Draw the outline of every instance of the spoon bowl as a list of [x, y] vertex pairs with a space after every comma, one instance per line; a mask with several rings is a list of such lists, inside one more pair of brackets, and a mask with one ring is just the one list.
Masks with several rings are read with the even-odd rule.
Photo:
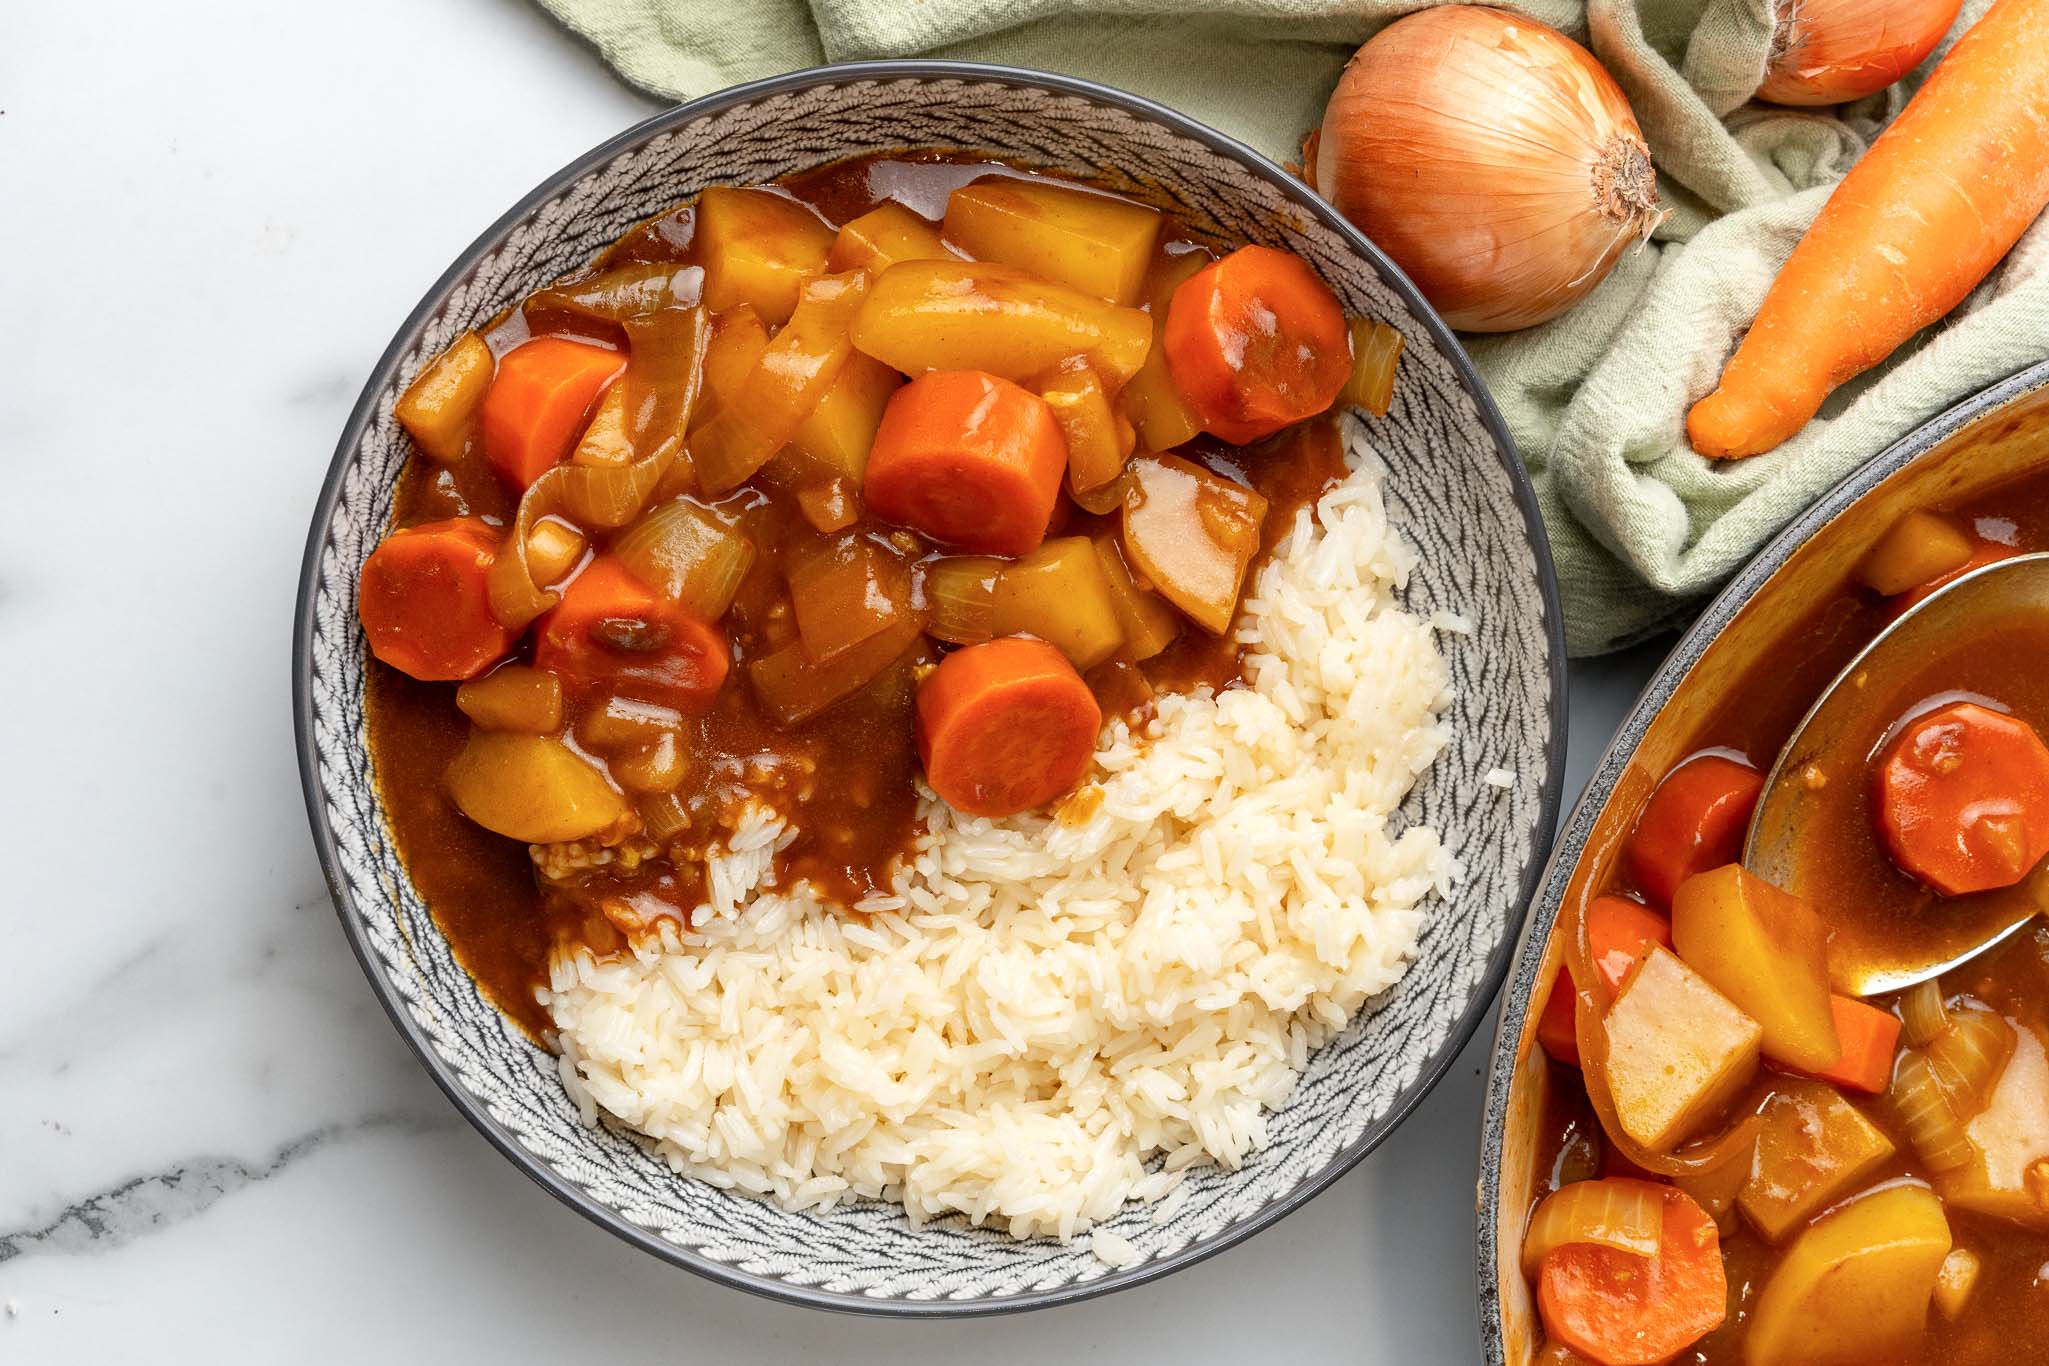
[[[1958, 578], [1919, 602], [1888, 626], [1831, 681], [1778, 754], [1749, 828], [1742, 861], [1754, 874], [1829, 910], [1831, 975], [1836, 989], [1857, 997], [1895, 991], [1939, 975], [2000, 943], [2049, 905], [2049, 875], [2041, 866], [2015, 886], [1946, 898], [1916, 883], [1890, 899], [1843, 895], [1814, 851], [1842, 841], [1813, 834], [1823, 823], [1841, 827], [1845, 811], [1838, 783], [1859, 784], [1904, 719], [1953, 700], [1974, 700], [2009, 709], [1968, 689], [1973, 644], [2019, 632], [2049, 634], [2049, 553], [2002, 559]], [[1904, 881], [1869, 828], [1868, 803], [1858, 802], [1869, 847], [1858, 853], [1887, 862], [1886, 872]], [[1965, 684], [1934, 690], [1929, 680], [1939, 675]]]

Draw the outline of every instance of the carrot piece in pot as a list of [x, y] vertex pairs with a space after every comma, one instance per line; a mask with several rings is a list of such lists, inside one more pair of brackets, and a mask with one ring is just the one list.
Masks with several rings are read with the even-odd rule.
[[1663, 779], [1642, 812], [1625, 852], [1625, 866], [1641, 890], [1656, 904], [1668, 906], [1679, 884], [1696, 873], [1738, 861], [1749, 822], [1763, 785], [1762, 775], [1748, 765], [1717, 754], [1702, 754], [1684, 762]]
[[2049, 750], [2031, 725], [2017, 718], [1971, 702], [1954, 702], [1906, 722], [1881, 753], [1877, 769], [1879, 825], [1891, 856], [1901, 869], [1941, 893], [1952, 896], [2013, 886], [2049, 853]]
[[967, 814], [998, 818], [1037, 808], [1072, 790], [1087, 771], [1102, 722], [1101, 710], [1085, 681], [1058, 648], [1032, 637], [1011, 636], [958, 650], [948, 655], [919, 686], [916, 703], [917, 741], [929, 784], [943, 799]]
[[1831, 994], [1831, 1005], [1836, 1033], [1841, 1045], [1841, 1057], [1834, 1066], [1808, 1074], [1843, 1087], [1875, 1094], [1884, 1093], [1891, 1084], [1897, 1045], [1902, 1027], [1900, 1019], [1892, 1013], [1839, 994]]
[[881, 519], [908, 525], [946, 544], [977, 553], [1023, 556], [1036, 548], [1045, 536], [1066, 468], [1067, 450], [1050, 408], [1043, 399], [1012, 382], [979, 370], [931, 372], [912, 381], [891, 396], [871, 448], [863, 491], [868, 509]]
[[1589, 1243], [1568, 1244], [1545, 1254], [1538, 1276], [1538, 1307], [1547, 1337], [1602, 1366], [1653, 1366], [1666, 1361], [1722, 1324], [1727, 1308], [1726, 1280], [1715, 1223], [1694, 1200], [1675, 1187], [1654, 1184], [1664, 1203], [1659, 1252], [1654, 1258]]
[[[1671, 928], [1667, 919], [1631, 898], [1604, 894], [1587, 907], [1587, 930], [1594, 962], [1611, 997], [1632, 970], [1653, 945], [1672, 946]], [[1539, 1024], [1539, 1041], [1555, 1059], [1577, 1066], [1579, 1062], [1573, 1001], [1575, 991], [1568, 971], [1561, 969]]]
[[1170, 303], [1162, 337], [1173, 382], [1209, 432], [1234, 444], [1247, 444], [1331, 407], [1350, 377], [1352, 364], [1348, 326], [1336, 297], [1301, 258], [1289, 252], [1261, 246], [1245, 246], [1195, 274], [1177, 288]]
[[457, 518], [417, 526], [388, 535], [365, 560], [360, 577], [358, 613], [374, 656], [414, 678], [432, 681], [462, 680], [478, 676], [507, 653], [515, 637], [490, 613], [488, 581], [496, 556], [497, 536], [487, 524], [476, 518]]
[[626, 357], [617, 350], [549, 335], [529, 341], [505, 353], [480, 409], [481, 438], [486, 457], [509, 486], [521, 491], [569, 455], [601, 395], [625, 369]]

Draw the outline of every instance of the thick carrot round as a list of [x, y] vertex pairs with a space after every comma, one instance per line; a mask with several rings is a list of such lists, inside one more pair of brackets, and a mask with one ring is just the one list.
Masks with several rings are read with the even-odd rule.
[[1903, 1022], [1892, 1013], [1839, 994], [1831, 994], [1834, 1027], [1842, 1049], [1840, 1060], [1832, 1067], [1809, 1074], [1840, 1086], [1875, 1094], [1886, 1092], [1891, 1083], [1897, 1043]]
[[1657, 1190], [1664, 1204], [1659, 1253], [1650, 1258], [1596, 1244], [1572, 1243], [1545, 1254], [1538, 1275], [1538, 1306], [1547, 1337], [1604, 1366], [1649, 1366], [1666, 1361], [1722, 1324], [1726, 1313], [1726, 1280], [1715, 1223], [1691, 1197], [1674, 1187], [1658, 1183], [1627, 1182]]
[[1695, 450], [1726, 459], [1773, 450], [1799, 430], [1837, 386], [1883, 360], [1908, 338], [1952, 309], [1992, 270], [2049, 202], [2049, 7], [2037, 0], [1998, 0], [1947, 55], [1906, 108], [1841, 181], [1774, 281], [1753, 324], [1712, 393], [1693, 406], [1686, 427]]
[[505, 481], [520, 492], [569, 455], [603, 392], [624, 371], [626, 359], [620, 352], [600, 346], [553, 336], [530, 340], [505, 354], [480, 408], [480, 430], [485, 456]]
[[1185, 280], [1173, 293], [1161, 336], [1173, 384], [1208, 431], [1226, 441], [1247, 444], [1331, 407], [1349, 378], [1352, 366], [1349, 331], [1337, 298], [1301, 258], [1289, 252], [1256, 245], [1242, 247]]
[[1041, 398], [1011, 381], [978, 370], [930, 372], [913, 380], [892, 394], [871, 446], [863, 487], [867, 506], [878, 518], [911, 526], [938, 541], [971, 552], [1017, 556], [1029, 553], [1043, 541], [1066, 467], [1067, 450], [1049, 405]]
[[387, 535], [365, 561], [360, 575], [359, 616], [374, 657], [415, 678], [433, 681], [463, 680], [476, 676], [506, 655], [515, 636], [498, 622], [489, 609], [488, 581], [496, 553], [497, 535], [477, 518], [457, 518], [417, 526]]
[[916, 701], [916, 736], [928, 783], [947, 803], [970, 815], [997, 818], [1040, 807], [1074, 789], [1090, 764], [1102, 717], [1091, 690], [1059, 649], [1036, 638], [1013, 635], [951, 652], [919, 685]]
[[656, 593], [608, 555], [592, 561], [564, 591], [561, 602], [540, 620], [534, 665], [560, 675], [566, 692], [583, 695], [612, 694], [699, 713], [711, 708], [730, 668], [730, 649], [721, 631]]
[[1955, 701], [1903, 724], [1881, 754], [1877, 770], [1879, 825], [1891, 855], [1902, 870], [1943, 894], [1953, 896], [2015, 885], [2049, 852], [2049, 749], [2027, 722], [1974, 703]]
[[[1670, 921], [1634, 899], [1606, 894], [1595, 899], [1586, 909], [1587, 930], [1593, 962], [1611, 996], [1618, 991], [1626, 977], [1653, 945], [1672, 946]], [[1579, 1065], [1571, 974], [1562, 968], [1539, 1025], [1539, 1041], [1554, 1058], [1573, 1065]]]
[[1719, 755], [1703, 754], [1685, 762], [1666, 776], [1642, 811], [1625, 852], [1625, 867], [1639, 887], [1654, 904], [1669, 906], [1679, 884], [1696, 873], [1737, 861], [1764, 779], [1754, 768]]

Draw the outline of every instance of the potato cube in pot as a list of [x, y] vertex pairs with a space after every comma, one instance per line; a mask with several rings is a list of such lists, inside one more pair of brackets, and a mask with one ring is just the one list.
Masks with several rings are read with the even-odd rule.
[[1879, 1189], [1834, 1211], [1808, 1228], [1792, 1243], [1754, 1302], [1745, 1357], [1747, 1366], [1866, 1366], [1873, 1362], [1900, 1359], [1922, 1341], [1937, 1274], [1953, 1243], [1941, 1201], [1924, 1185], [1898, 1184]]
[[633, 812], [625, 797], [591, 763], [557, 739], [516, 733], [473, 730], [466, 744], [444, 774], [445, 789], [460, 811], [484, 828], [522, 842], [540, 844], [606, 837], [630, 831]]
[[1138, 302], [1160, 223], [1160, 214], [1151, 208], [1105, 194], [1043, 182], [996, 177], [957, 189], [949, 198], [944, 227], [946, 237], [976, 259], [1007, 263], [1121, 305]]
[[1918, 509], [1902, 516], [1876, 541], [1857, 571], [1858, 580], [1878, 593], [1891, 597], [1928, 583], [1963, 566], [1972, 557], [1972, 539], [1945, 518]]
[[2019, 1027], [2013, 1051], [1982, 1110], [1963, 1127], [1972, 1157], [1966, 1165], [1937, 1179], [1943, 1199], [1954, 1206], [2049, 1233], [2049, 1056], [2041, 1033], [2031, 1027]]
[[1618, 1118], [1629, 1138], [1654, 1151], [1666, 1152], [1707, 1126], [1750, 1081], [1756, 1072], [1762, 1028], [1669, 950], [1654, 946], [1617, 995], [1605, 1020], [1609, 1043], [1607, 1070]]
[[1123, 544], [1131, 568], [1162, 596], [1212, 634], [1221, 635], [1231, 629], [1247, 569], [1259, 551], [1268, 501], [1260, 494], [1180, 457], [1160, 455], [1135, 458], [1129, 466], [1130, 480], [1123, 511]]
[[488, 674], [462, 682], [456, 693], [457, 706], [479, 729], [535, 734], [552, 734], [561, 728], [563, 717], [563, 691], [559, 677], [551, 672], [520, 664], [506, 664]]
[[827, 271], [827, 258], [835, 236], [833, 228], [799, 201], [764, 190], [714, 187], [704, 190], [698, 202], [695, 246], [705, 271], [704, 303], [717, 313], [745, 304], [751, 305], [763, 321], [776, 326], [788, 320], [797, 306], [799, 289], [804, 280]]
[[1890, 1158], [1896, 1149], [1887, 1136], [1831, 1086], [1819, 1081], [1789, 1078], [1779, 1083], [1764, 1109], [1751, 1174], [1737, 1197], [1742, 1214], [1770, 1240], [1779, 1242], [1833, 1202], [1849, 1193]]
[[1679, 886], [1672, 901], [1672, 942], [1681, 959], [1762, 1026], [1764, 1055], [1803, 1071], [1816, 1072], [1835, 1066], [1841, 1055], [1829, 990], [1825, 927], [1807, 903], [1752, 874], [1736, 863], [1692, 876]]
[[489, 347], [473, 332], [465, 332], [421, 372], [395, 406], [394, 415], [428, 457], [443, 464], [453, 463], [463, 455], [476, 415], [495, 373], [495, 361]]
[[939, 228], [899, 202], [889, 201], [841, 226], [828, 255], [828, 269], [835, 272], [859, 268], [878, 272], [902, 260], [957, 259], [958, 254], [944, 244]]
[[1003, 569], [997, 580], [991, 629], [996, 637], [1021, 634], [1033, 635], [1062, 649], [1078, 671], [1086, 671], [1112, 656], [1123, 642], [1123, 632], [1095, 545], [1087, 537], [1075, 536], [1048, 541], [1029, 555]]
[[904, 382], [897, 371], [856, 351], [850, 355], [829, 388], [792, 435], [791, 444], [831, 472], [858, 485], [864, 478], [869, 452], [889, 399]]

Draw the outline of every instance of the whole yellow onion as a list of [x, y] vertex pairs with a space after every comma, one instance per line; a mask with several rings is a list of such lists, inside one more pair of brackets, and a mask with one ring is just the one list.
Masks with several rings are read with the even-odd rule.
[[1834, 104], [1871, 95], [1893, 83], [1924, 61], [1955, 21], [1962, 0], [1778, 0], [1767, 75], [1756, 93], [1760, 99], [1785, 105], [1810, 106]]
[[1397, 20], [1361, 47], [1340, 78], [1317, 136], [1312, 171], [1316, 187], [1396, 261], [1453, 328], [1498, 333], [1542, 323], [1565, 311], [1602, 281], [1629, 242], [1644, 240], [1663, 218], [1648, 148], [1622, 90], [1583, 47], [1543, 25], [1494, 8], [1444, 5]]

